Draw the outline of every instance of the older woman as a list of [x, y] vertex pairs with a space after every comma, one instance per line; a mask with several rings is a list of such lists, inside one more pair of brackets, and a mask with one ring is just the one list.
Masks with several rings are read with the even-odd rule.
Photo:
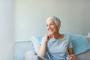
[[[75, 55], [74, 54], [72, 49], [72, 45], [69, 39], [69, 36], [64, 34], [61, 34], [59, 31], [61, 26], [61, 22], [60, 19], [54, 16], [55, 17], [50, 17], [46, 20], [48, 33], [46, 36], [45, 35], [41, 43], [41, 45], [39, 49], [38, 56], [39, 56], [41, 60], [77, 60]], [[69, 55], [69, 58], [66, 57]]]

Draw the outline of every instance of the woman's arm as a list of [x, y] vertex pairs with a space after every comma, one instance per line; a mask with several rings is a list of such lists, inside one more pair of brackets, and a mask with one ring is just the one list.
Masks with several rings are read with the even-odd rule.
[[41, 46], [40, 46], [38, 55], [40, 58], [44, 58], [47, 50], [47, 44], [49, 39], [48, 36], [45, 36], [42, 40]]
[[38, 56], [43, 57], [44, 57], [47, 49], [47, 43], [43, 42], [45, 43], [41, 44], [41, 47], [40, 45]]
[[73, 49], [72, 48], [68, 48], [68, 53], [69, 55], [74, 54]]
[[68, 48], [68, 53], [70, 57], [70, 60], [77, 60], [77, 58], [75, 54], [74, 53], [72, 48]]

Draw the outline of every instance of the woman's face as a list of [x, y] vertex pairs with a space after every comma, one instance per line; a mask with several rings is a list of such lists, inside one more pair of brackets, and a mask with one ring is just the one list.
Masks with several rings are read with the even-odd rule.
[[53, 34], [58, 33], [59, 29], [58, 28], [54, 21], [50, 20], [47, 22], [47, 29], [49, 33], [49, 34]]

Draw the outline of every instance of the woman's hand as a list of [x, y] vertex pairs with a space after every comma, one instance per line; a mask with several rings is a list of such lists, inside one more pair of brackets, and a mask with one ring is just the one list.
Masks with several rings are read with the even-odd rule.
[[72, 54], [73, 55], [68, 55], [70, 56], [70, 60], [77, 60], [77, 59], [76, 55]]
[[70, 60], [77, 60], [76, 54], [75, 56], [72, 48], [68, 48], [68, 51]]
[[45, 44], [46, 43], [47, 44], [50, 38], [49, 35], [45, 35], [43, 38]]

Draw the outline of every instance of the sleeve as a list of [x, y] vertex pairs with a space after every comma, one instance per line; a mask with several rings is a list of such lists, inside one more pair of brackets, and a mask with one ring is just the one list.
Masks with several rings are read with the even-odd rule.
[[68, 36], [68, 48], [73, 48], [71, 38], [70, 40], [70, 36]]
[[69, 48], [73, 48], [72, 43], [69, 39], [68, 49]]

